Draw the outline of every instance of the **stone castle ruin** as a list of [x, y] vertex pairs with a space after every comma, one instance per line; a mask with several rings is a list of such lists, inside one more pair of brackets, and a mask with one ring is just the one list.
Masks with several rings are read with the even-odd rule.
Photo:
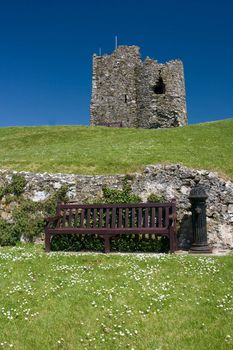
[[147, 57], [143, 63], [140, 56], [140, 48], [137, 46], [118, 46], [111, 55], [93, 56], [92, 98], [91, 103], [91, 125], [98, 126], [145, 128], [165, 128], [183, 126], [187, 124], [186, 102], [183, 63], [179, 60], [173, 60], [162, 64]]

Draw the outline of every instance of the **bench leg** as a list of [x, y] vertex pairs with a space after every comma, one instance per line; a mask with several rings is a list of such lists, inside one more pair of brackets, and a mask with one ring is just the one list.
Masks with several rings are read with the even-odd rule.
[[110, 237], [106, 237], [105, 235], [104, 240], [104, 251], [105, 253], [109, 253], [110, 251]]
[[51, 248], [51, 235], [49, 233], [45, 232], [45, 250], [46, 252], [50, 252]]

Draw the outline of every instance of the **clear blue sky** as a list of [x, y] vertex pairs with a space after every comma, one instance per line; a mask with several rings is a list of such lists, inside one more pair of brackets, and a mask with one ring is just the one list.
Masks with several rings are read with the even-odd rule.
[[92, 54], [101, 48], [103, 53], [111, 53], [114, 48], [114, 36], [118, 35], [118, 45], [140, 45], [142, 57], [149, 56], [162, 62], [179, 57], [184, 62], [189, 123], [196, 123], [233, 117], [233, 0], [216, 1], [212, 0], [147, 0], [141, 1], [133, 0], [98, 0], [94, 1], [62, 0], [0, 0], [0, 126], [19, 125], [88, 124], [91, 87]]

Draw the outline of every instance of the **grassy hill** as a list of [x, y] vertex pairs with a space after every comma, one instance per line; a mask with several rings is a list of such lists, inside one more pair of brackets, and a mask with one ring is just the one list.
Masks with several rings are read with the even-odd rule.
[[123, 129], [99, 127], [73, 126], [27, 127], [18, 127], [0, 128], [0, 168], [41, 172], [61, 172], [85, 174], [105, 174], [128, 173], [140, 170], [146, 165], [160, 163], [179, 163], [187, 166], [214, 170], [233, 178], [233, 119], [227, 119], [222, 121], [193, 125], [181, 128], [152, 130], [140, 129]]

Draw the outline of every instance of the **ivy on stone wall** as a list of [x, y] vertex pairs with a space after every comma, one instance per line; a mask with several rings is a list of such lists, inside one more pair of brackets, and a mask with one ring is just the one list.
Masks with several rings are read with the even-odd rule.
[[11, 194], [16, 196], [20, 196], [24, 191], [26, 185], [26, 181], [23, 175], [14, 174], [13, 173], [12, 178], [10, 183], [3, 184], [5, 185], [0, 188], [0, 200], [4, 196]]
[[104, 203], [111, 204], [118, 203], [116, 204], [127, 203], [139, 203], [142, 201], [140, 197], [132, 193], [132, 190], [129, 182], [128, 177], [125, 177], [123, 181], [123, 186], [122, 190], [114, 189], [108, 187], [104, 187], [103, 190], [103, 196], [101, 202]]
[[31, 242], [37, 237], [44, 233], [44, 224], [45, 226], [44, 218], [49, 215], [54, 215], [56, 211], [57, 201], [68, 201], [67, 193], [68, 187], [65, 185], [61, 187], [58, 191], [47, 200], [39, 202], [34, 202], [29, 199], [25, 199], [22, 194], [26, 184], [24, 177], [19, 175], [15, 176], [13, 174], [11, 183], [3, 187], [2, 192], [7, 200], [7, 204], [16, 203], [15, 209], [13, 210], [12, 217], [12, 222], [8, 222], [0, 218], [0, 245], [14, 245], [21, 239]]

